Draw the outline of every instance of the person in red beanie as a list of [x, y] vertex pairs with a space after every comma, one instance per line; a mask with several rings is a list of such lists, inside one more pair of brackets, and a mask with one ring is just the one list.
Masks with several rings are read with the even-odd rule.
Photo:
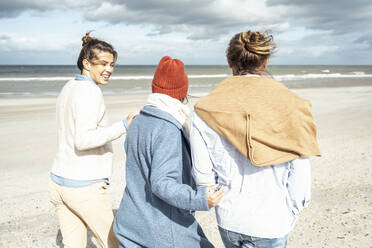
[[197, 188], [191, 174], [192, 166], [187, 124], [191, 111], [181, 101], [186, 97], [188, 89], [188, 78], [182, 61], [166, 56], [161, 59], [153, 77], [152, 86], [152, 93], [148, 98], [148, 102], [137, 117], [133, 120], [129, 128], [125, 143], [126, 159], [126, 186], [121, 203], [114, 221], [114, 231], [119, 241], [119, 247], [131, 248], [138, 247], [164, 247], [185, 248], [196, 247], [209, 248], [213, 246], [208, 240], [193, 215], [194, 211], [207, 211], [218, 204], [223, 194], [223, 189], [216, 190], [214, 186], [203, 186]]
[[164, 56], [160, 61], [158, 66], [155, 72], [154, 77], [152, 83], [152, 93], [159, 93], [164, 94], [176, 99], [181, 100], [185, 98], [187, 94], [188, 88], [188, 78], [185, 72], [184, 65], [182, 61], [177, 59], [173, 59], [168, 56]]

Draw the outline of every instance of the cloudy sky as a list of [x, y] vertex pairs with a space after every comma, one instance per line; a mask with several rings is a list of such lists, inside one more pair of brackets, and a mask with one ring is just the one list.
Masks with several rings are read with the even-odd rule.
[[0, 64], [75, 64], [81, 45], [81, 38], [86, 31], [93, 30], [92, 36], [103, 39], [113, 44], [119, 54], [118, 64], [156, 64], [163, 55], [168, 55], [182, 59], [187, 64], [226, 64], [225, 49], [233, 34], [249, 29], [254, 30], [271, 30], [278, 45], [278, 50], [271, 60], [271, 64], [372, 64], [372, 0], [366, 0], [157, 0], [0, 0]]

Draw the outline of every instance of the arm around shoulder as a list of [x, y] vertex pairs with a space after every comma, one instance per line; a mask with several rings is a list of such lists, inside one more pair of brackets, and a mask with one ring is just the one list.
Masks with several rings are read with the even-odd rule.
[[206, 197], [206, 186], [198, 187], [196, 191], [188, 185], [182, 183], [182, 167], [183, 169], [182, 160], [182, 135], [180, 130], [172, 124], [166, 123], [164, 127], [161, 128], [162, 131], [158, 134], [153, 143], [153, 149], [150, 180], [152, 192], [162, 200], [175, 207], [187, 210], [209, 210], [208, 203]]

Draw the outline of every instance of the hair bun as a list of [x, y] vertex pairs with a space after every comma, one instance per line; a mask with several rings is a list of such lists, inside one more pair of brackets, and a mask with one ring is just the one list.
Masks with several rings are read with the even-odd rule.
[[261, 36], [262, 37], [259, 32], [251, 32], [250, 35], [249, 39], [250, 41], [255, 43], [259, 42]]
[[251, 52], [255, 52], [253, 48], [252, 49], [251, 44], [255, 42], [254, 41], [252, 42], [252, 32], [250, 31], [246, 31], [248, 32], [242, 32], [240, 36], [241, 41], [243, 44], [245, 49]]
[[87, 44], [93, 40], [93, 39], [94, 38], [90, 37], [90, 33], [93, 31], [90, 31], [86, 33], [86, 34], [82, 39], [82, 40], [83, 41], [82, 46], [88, 45]]
[[275, 43], [273, 41], [273, 37], [272, 35], [268, 35], [267, 32], [264, 33], [247, 31], [248, 32], [242, 32], [240, 36], [241, 41], [243, 44], [245, 49], [250, 52], [257, 54], [264, 55], [269, 55], [273, 53], [273, 51], [276, 47]]

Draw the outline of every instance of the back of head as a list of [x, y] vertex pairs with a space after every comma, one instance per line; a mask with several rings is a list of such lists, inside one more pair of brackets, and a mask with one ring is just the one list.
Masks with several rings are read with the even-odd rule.
[[267, 32], [250, 31], [246, 31], [234, 35], [230, 41], [229, 45], [226, 51], [227, 60], [231, 68], [239, 75], [244, 75], [248, 73], [260, 73], [265, 62], [270, 56], [274, 52], [276, 45], [273, 40], [273, 36], [268, 34]]
[[177, 99], [180, 100], [186, 97], [188, 89], [188, 78], [185, 72], [184, 64], [181, 60], [177, 59], [173, 59], [168, 56], [164, 56], [160, 61], [154, 75], [152, 83], [152, 93], [162, 93]]
[[111, 53], [114, 57], [114, 61], [116, 61], [117, 57], [117, 53], [114, 49], [112, 45], [106, 42], [90, 36], [90, 32], [87, 32], [85, 36], [82, 39], [82, 49], [81, 49], [77, 63], [78, 68], [82, 71], [84, 67], [83, 66], [83, 60], [86, 59], [90, 61], [94, 60], [99, 52], [106, 52]]

